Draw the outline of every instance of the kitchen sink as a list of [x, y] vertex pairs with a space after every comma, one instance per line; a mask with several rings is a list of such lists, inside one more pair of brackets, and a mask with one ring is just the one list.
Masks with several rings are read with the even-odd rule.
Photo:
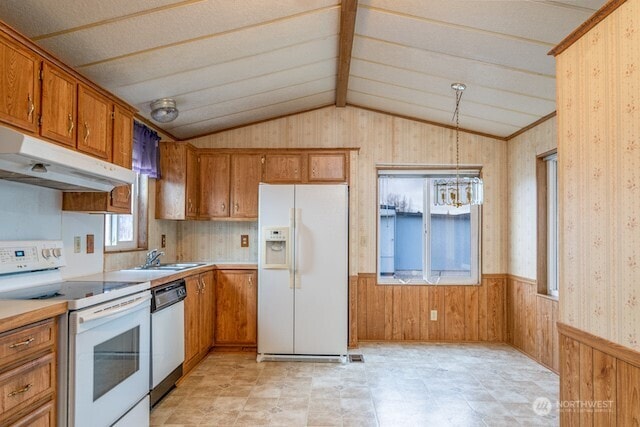
[[204, 263], [164, 263], [166, 264], [153, 265], [146, 267], [142, 266], [133, 268], [133, 270], [152, 270], [179, 271], [192, 268], [198, 267], [204, 265]]

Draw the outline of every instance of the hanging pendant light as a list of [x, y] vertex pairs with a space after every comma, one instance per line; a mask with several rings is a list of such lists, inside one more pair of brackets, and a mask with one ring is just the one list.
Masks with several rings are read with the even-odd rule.
[[462, 83], [453, 83], [451, 87], [455, 92], [455, 108], [454, 112], [455, 126], [456, 150], [456, 174], [455, 179], [450, 178], [446, 179], [439, 179], [434, 181], [434, 196], [435, 204], [441, 206], [449, 206], [460, 207], [466, 205], [481, 205], [483, 202], [483, 180], [477, 177], [459, 177], [459, 108], [462, 95], [467, 86]]

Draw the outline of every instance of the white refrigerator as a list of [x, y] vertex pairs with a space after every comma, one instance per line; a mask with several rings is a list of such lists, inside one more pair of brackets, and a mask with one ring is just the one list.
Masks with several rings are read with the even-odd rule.
[[259, 227], [260, 243], [258, 269], [258, 360], [299, 359], [334, 359], [344, 361], [347, 353], [348, 313], [348, 189], [346, 184], [334, 185], [284, 185], [260, 184], [259, 197]]

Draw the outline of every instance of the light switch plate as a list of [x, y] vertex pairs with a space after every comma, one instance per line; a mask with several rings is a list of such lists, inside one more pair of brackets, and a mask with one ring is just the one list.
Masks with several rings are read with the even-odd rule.
[[81, 237], [79, 236], [74, 236], [74, 253], [80, 253], [81, 251]]
[[433, 321], [437, 321], [438, 315], [438, 311], [436, 310], [431, 310], [430, 315], [430, 320]]
[[249, 236], [245, 234], [241, 235], [241, 247], [249, 247]]
[[166, 236], [167, 235], [163, 234], [161, 236], [161, 248], [165, 248], [166, 246]]

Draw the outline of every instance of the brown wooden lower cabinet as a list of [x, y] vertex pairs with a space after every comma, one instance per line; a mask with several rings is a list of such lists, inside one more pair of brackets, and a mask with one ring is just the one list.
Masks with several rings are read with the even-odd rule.
[[0, 334], [0, 426], [46, 426], [55, 425], [56, 387], [56, 337], [57, 323], [55, 319], [50, 319], [22, 327]]
[[215, 346], [257, 346], [257, 272], [253, 270], [216, 270], [216, 294], [215, 339]]
[[207, 272], [190, 276], [185, 279], [187, 291], [187, 296], [185, 300], [185, 360], [183, 365], [183, 369], [185, 373], [192, 369], [209, 351], [213, 342], [214, 295], [213, 271]]

